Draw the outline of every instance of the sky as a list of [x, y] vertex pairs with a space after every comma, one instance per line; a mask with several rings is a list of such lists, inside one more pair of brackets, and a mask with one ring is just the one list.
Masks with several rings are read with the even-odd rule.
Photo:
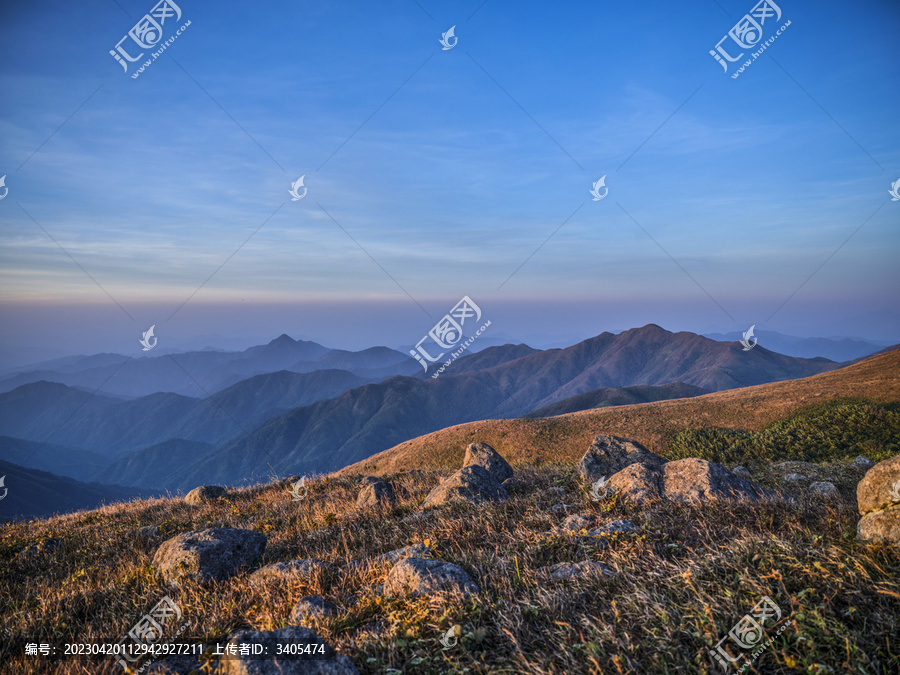
[[[495, 333], [517, 340], [571, 341], [653, 322], [673, 331], [728, 332], [750, 327], [807, 337], [850, 336], [900, 343], [900, 205], [888, 192], [900, 176], [900, 6], [897, 2], [756, 4], [742, 0], [634, 3], [395, 0], [386, 2], [178, 2], [167, 9], [160, 43], [143, 50], [127, 34], [157, 4], [140, 0], [89, 0], [67, 3], [34, 0], [0, 7], [0, 173], [6, 176], [0, 215], [0, 355], [12, 360], [69, 353], [140, 353], [140, 334], [153, 324], [161, 346], [241, 348], [287, 334], [346, 349], [414, 344], [464, 295], [477, 302]], [[764, 14], [761, 40], [744, 50], [728, 35], [745, 14]], [[724, 69], [710, 53], [721, 41], [727, 55], [745, 55]], [[118, 44], [136, 60], [126, 72], [110, 53]], [[137, 68], [168, 40], [165, 50], [140, 73]], [[740, 73], [737, 68], [768, 40], [765, 50]]]

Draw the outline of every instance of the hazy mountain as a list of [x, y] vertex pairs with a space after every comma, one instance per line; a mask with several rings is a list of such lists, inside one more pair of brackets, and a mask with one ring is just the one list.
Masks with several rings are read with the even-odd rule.
[[[845, 338], [840, 339], [828, 338], [803, 338], [786, 335], [774, 331], [754, 330], [755, 335], [759, 341], [759, 345], [771, 351], [790, 356], [806, 358], [824, 357], [837, 362], [844, 362], [872, 355], [883, 349], [886, 345], [859, 339]], [[742, 331], [731, 333], [709, 333], [704, 336], [719, 341], [738, 341], [742, 339]]]
[[698, 396], [710, 392], [701, 388], [678, 382], [657, 386], [641, 385], [613, 388], [602, 388], [562, 400], [526, 414], [524, 418], [538, 418], [549, 417], [572, 412], [597, 408], [626, 405]]
[[57, 475], [70, 477], [79, 480], [91, 480], [99, 472], [105, 469], [110, 463], [109, 459], [100, 454], [76, 448], [46, 443], [42, 443], [4, 436], [0, 436], [0, 459], [23, 467], [49, 471]]
[[178, 438], [174, 438], [138, 451], [118, 460], [95, 475], [94, 479], [109, 483], [153, 490], [159, 490], [161, 486], [170, 482], [173, 467], [189, 465], [215, 449], [212, 445]]
[[156, 493], [113, 485], [80, 482], [70, 478], [58, 476], [51, 473], [22, 467], [12, 463], [0, 460], [0, 476], [4, 476], [6, 495], [0, 502], [0, 520], [26, 519], [85, 509], [93, 509], [105, 504], [155, 496]]
[[[419, 435], [471, 420], [518, 416], [572, 396], [600, 388], [680, 382], [714, 391], [806, 376], [837, 368], [838, 364], [823, 359], [807, 360], [783, 356], [760, 348], [744, 353], [737, 343], [721, 343], [690, 333], [670, 333], [653, 324], [616, 335], [605, 333], [568, 348], [529, 353], [478, 371], [466, 372], [467, 359], [487, 358], [481, 353], [461, 358], [438, 379], [398, 377], [350, 390], [339, 397], [291, 411], [234, 440], [178, 475], [173, 472], [170, 487], [187, 488], [212, 480], [227, 483], [256, 479], [272, 470], [282, 474], [333, 470]], [[510, 346], [499, 351], [531, 348]]]

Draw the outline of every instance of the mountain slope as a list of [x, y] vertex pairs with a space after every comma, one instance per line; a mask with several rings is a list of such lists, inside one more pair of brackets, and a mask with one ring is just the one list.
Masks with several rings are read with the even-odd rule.
[[[900, 401], [900, 350], [894, 350], [833, 371], [802, 379], [772, 383], [708, 394], [691, 398], [589, 410], [543, 419], [486, 420], [457, 425], [406, 442], [343, 469], [339, 473], [358, 472], [370, 474], [392, 473], [402, 470], [454, 468], [460, 466], [468, 442], [487, 442], [511, 462], [542, 464], [575, 461], [582, 456], [596, 434], [603, 432], [633, 438], [657, 453], [665, 453], [669, 439], [679, 432], [693, 428], [716, 427], [755, 431], [803, 406], [848, 397], [860, 398], [882, 403]], [[552, 439], [553, 451], [548, 451], [548, 439]]]
[[0, 436], [0, 459], [22, 467], [48, 471], [60, 476], [65, 476], [82, 481], [92, 479], [94, 475], [103, 470], [109, 465], [109, 460], [102, 455], [81, 449], [46, 443], [42, 443], [4, 436]]
[[709, 392], [701, 388], [677, 382], [664, 385], [655, 386], [649, 385], [637, 385], [628, 387], [610, 388], [603, 388], [575, 396], [541, 408], [524, 415], [525, 418], [535, 418], [548, 417], [573, 412], [603, 407], [616, 406], [698, 396]]
[[174, 438], [133, 453], [120, 459], [93, 475], [93, 479], [107, 483], [151, 490], [161, 490], [160, 486], [167, 484], [174, 469], [192, 464], [199, 458], [213, 451], [213, 445], [178, 438]]

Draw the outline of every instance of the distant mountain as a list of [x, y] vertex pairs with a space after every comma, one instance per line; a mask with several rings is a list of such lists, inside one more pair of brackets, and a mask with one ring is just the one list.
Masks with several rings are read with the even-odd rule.
[[178, 438], [174, 438], [133, 453], [119, 460], [96, 474], [95, 478], [116, 484], [151, 490], [160, 490], [160, 486], [170, 483], [170, 475], [173, 467], [188, 466], [215, 449], [212, 445]]
[[105, 504], [157, 496], [156, 493], [100, 483], [85, 483], [50, 473], [22, 467], [12, 463], [0, 460], [0, 476], [4, 476], [5, 487], [8, 491], [4, 499], [0, 500], [0, 520], [10, 520], [34, 518], [86, 509], [93, 509]]
[[[856, 339], [802, 338], [782, 334], [774, 331], [754, 330], [755, 335], [759, 341], [759, 345], [771, 351], [790, 356], [806, 358], [824, 357], [837, 362], [845, 362], [873, 355], [888, 345]], [[716, 333], [704, 334], [708, 338], [719, 341], [738, 341], [742, 339], [742, 331], [731, 333]]]
[[659, 386], [639, 385], [624, 387], [599, 389], [562, 400], [526, 414], [524, 418], [544, 418], [584, 410], [606, 407], [626, 405], [698, 396], [708, 393], [705, 389], [677, 382]]
[[23, 467], [41, 470], [83, 481], [91, 479], [109, 466], [110, 461], [102, 455], [81, 449], [52, 444], [35, 442], [7, 436], [0, 436], [0, 459]]
[[[350, 390], [339, 397], [291, 411], [234, 440], [181, 473], [173, 473], [169, 488], [187, 488], [212, 480], [225, 483], [240, 482], [262, 477], [272, 470], [283, 474], [333, 470], [419, 435], [464, 422], [495, 417], [515, 417], [596, 388], [680, 382], [714, 391], [806, 376], [839, 367], [826, 359], [805, 360], [779, 355], [760, 347], [745, 353], [738, 344], [721, 343], [690, 333], [671, 333], [653, 324], [616, 335], [605, 333], [568, 348], [529, 353], [478, 371], [467, 372], [467, 359], [487, 358], [484, 352], [461, 358], [438, 379], [398, 377]], [[528, 352], [530, 347], [508, 347]]]

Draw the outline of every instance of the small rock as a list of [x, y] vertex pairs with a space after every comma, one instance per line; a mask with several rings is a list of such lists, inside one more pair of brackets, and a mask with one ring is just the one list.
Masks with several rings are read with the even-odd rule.
[[875, 465], [873, 461], [863, 456], [857, 456], [850, 464], [850, 466], [855, 468], [867, 470]]
[[382, 562], [395, 563], [407, 558], [414, 557], [420, 558], [431, 555], [431, 548], [423, 543], [418, 543], [378, 555], [375, 559]]
[[278, 562], [267, 565], [253, 572], [248, 579], [251, 584], [273, 582], [288, 582], [294, 579], [312, 580], [317, 574], [333, 572], [334, 567], [316, 558], [307, 559], [297, 559], [285, 562]]
[[537, 570], [538, 574], [550, 577], [557, 580], [604, 576], [611, 576], [614, 574], [613, 570], [604, 564], [591, 561], [584, 561], [577, 563], [565, 562], [557, 564]]
[[192, 490], [185, 496], [184, 501], [189, 504], [196, 505], [200, 505], [208, 503], [222, 497], [226, 494], [225, 488], [220, 486], [207, 485], [198, 487]]
[[638, 528], [634, 525], [632, 521], [625, 519], [621, 519], [617, 520], [613, 520], [593, 531], [603, 534], [618, 533], [633, 533], [638, 532]]
[[363, 476], [359, 481], [359, 485], [362, 487], [373, 484], [380, 483], [384, 482], [382, 478], [375, 476]]
[[392, 507], [396, 504], [396, 500], [393, 489], [390, 485], [379, 479], [379, 480], [366, 484], [360, 491], [357, 498], [356, 505], [356, 509], [369, 509], [384, 506]]
[[154, 555], [152, 563], [167, 584], [179, 585], [184, 580], [201, 582], [211, 579], [220, 580], [233, 576], [241, 567], [251, 565], [265, 550], [267, 538], [264, 534], [254, 531], [232, 528], [211, 528], [179, 535], [162, 543]]
[[315, 620], [327, 618], [338, 615], [339, 611], [338, 607], [321, 597], [322, 596], [304, 596], [296, 603], [292, 611], [290, 620], [294, 623], [302, 624], [310, 620]]
[[751, 480], [752, 476], [748, 469], [743, 466], [737, 466], [732, 469], [732, 473], [746, 480]]
[[467, 595], [479, 592], [479, 588], [462, 568], [454, 564], [436, 560], [416, 558], [407, 558], [397, 563], [387, 575], [384, 589], [386, 596], [420, 596], [446, 592]]
[[797, 473], [789, 473], [784, 476], [784, 481], [792, 483], [803, 481], [808, 479], [808, 477], [804, 475]]
[[862, 515], [894, 505], [900, 504], [900, 454], [874, 465], [865, 475], [857, 486], [857, 498], [859, 513]]
[[590, 518], [580, 514], [573, 514], [565, 519], [559, 528], [561, 532], [576, 533], [587, 528], [591, 522]]
[[824, 481], [810, 483], [809, 491], [823, 497], [838, 497], [839, 493], [836, 487], [833, 483]]
[[863, 516], [859, 522], [857, 531], [859, 539], [882, 544], [900, 544], [900, 504], [886, 509], [872, 512]]
[[235, 654], [228, 654], [219, 660], [217, 673], [224, 675], [358, 675], [358, 671], [348, 657], [338, 654], [315, 632], [307, 628], [299, 626], [288, 626], [275, 630], [268, 631], [240, 630], [230, 635], [228, 641], [238, 653], [241, 644], [258, 644], [263, 646], [263, 653], [273, 655], [277, 654], [279, 645], [297, 644], [297, 653], [289, 656], [280, 658], [273, 656], [263, 659], [258, 656]]
[[457, 471], [430, 492], [422, 506], [423, 509], [454, 502], [477, 504], [507, 499], [508, 495], [506, 491], [494, 478], [490, 473], [480, 466], [472, 465]]
[[513, 470], [506, 460], [493, 449], [492, 447], [485, 443], [472, 443], [467, 448], [463, 464], [463, 468], [470, 466], [480, 466], [493, 476], [497, 482], [502, 484], [506, 480], [513, 477]]
[[637, 463], [653, 467], [659, 467], [666, 463], [665, 459], [653, 453], [639, 443], [629, 439], [606, 434], [598, 434], [592, 444], [579, 462], [579, 469], [583, 480], [592, 483], [601, 478], [606, 478], [633, 464]]

